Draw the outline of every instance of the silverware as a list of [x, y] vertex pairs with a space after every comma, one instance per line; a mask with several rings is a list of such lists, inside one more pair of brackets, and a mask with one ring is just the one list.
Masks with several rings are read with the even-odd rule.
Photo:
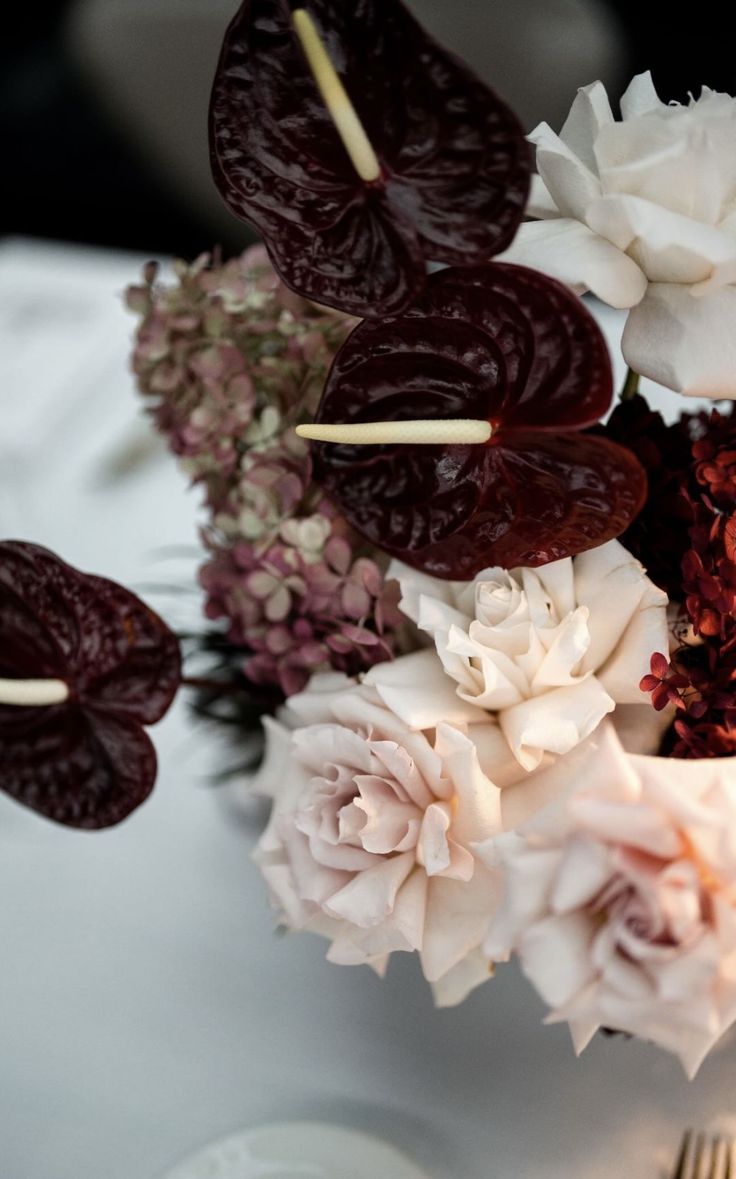
[[695, 1134], [689, 1129], [683, 1136], [681, 1147], [672, 1179], [734, 1179], [733, 1155], [733, 1139], [725, 1137], [701, 1133]]

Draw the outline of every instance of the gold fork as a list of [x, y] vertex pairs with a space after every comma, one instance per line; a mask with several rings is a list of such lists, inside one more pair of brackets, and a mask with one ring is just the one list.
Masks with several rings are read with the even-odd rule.
[[733, 1139], [716, 1135], [695, 1134], [689, 1129], [683, 1136], [681, 1147], [672, 1179], [733, 1179]]

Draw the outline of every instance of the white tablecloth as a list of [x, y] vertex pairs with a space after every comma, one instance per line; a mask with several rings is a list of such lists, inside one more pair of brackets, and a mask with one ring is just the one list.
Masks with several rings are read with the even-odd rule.
[[[160, 779], [151, 800], [118, 829], [82, 834], [49, 824], [0, 795], [0, 1176], [4, 1179], [154, 1179], [181, 1157], [218, 1135], [265, 1120], [315, 1117], [383, 1135], [420, 1161], [434, 1179], [650, 1179], [670, 1156], [684, 1125], [723, 1124], [736, 1109], [736, 1045], [726, 1045], [707, 1061], [695, 1083], [687, 1083], [675, 1059], [642, 1044], [598, 1037], [578, 1062], [563, 1027], [542, 1028], [542, 1005], [513, 965], [458, 1009], [435, 1012], [414, 960], [398, 957], [382, 983], [366, 969], [337, 968], [324, 962], [325, 943], [308, 936], [276, 937], [260, 877], [248, 858], [259, 825], [238, 815], [207, 778], [226, 758], [218, 739], [191, 723], [183, 703], [154, 731], [161, 759]], [[187, 581], [192, 559], [170, 560], [170, 546], [192, 546], [197, 500], [163, 452], [126, 476], [111, 477], [109, 467], [143, 432], [125, 357], [133, 323], [119, 305], [120, 291], [137, 273], [140, 259], [11, 241], [0, 248], [0, 409], [0, 533], [47, 544], [76, 565], [138, 585]], [[176, 621], [187, 596], [148, 597]]]

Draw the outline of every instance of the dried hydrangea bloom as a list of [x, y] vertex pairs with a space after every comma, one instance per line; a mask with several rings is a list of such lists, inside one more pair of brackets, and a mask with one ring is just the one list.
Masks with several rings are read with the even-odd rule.
[[311, 466], [306, 445], [293, 431], [287, 430], [275, 441], [260, 449], [251, 449], [246, 453], [224, 489], [213, 519], [213, 528], [225, 538], [242, 539], [262, 548], [274, 539], [279, 529], [298, 511], [306, 496], [310, 482]]
[[128, 305], [142, 316], [132, 361], [143, 395], [150, 399], [156, 423], [192, 478], [205, 486], [210, 517], [201, 537], [211, 555], [201, 570], [208, 618], [226, 620], [229, 640], [242, 650], [244, 673], [253, 683], [278, 686], [287, 696], [303, 687], [313, 671], [335, 669], [354, 674], [391, 655], [400, 618], [377, 565], [356, 548], [356, 538], [313, 482], [309, 452], [288, 424], [300, 414], [314, 411], [332, 356], [354, 321], [309, 303], [290, 292], [277, 277], [261, 246], [218, 268], [206, 254], [190, 266], [177, 264], [178, 286], [157, 286], [155, 267], [147, 268], [144, 284], [128, 291]]
[[[213, 556], [201, 569], [200, 579], [207, 596], [205, 611], [211, 619], [227, 618], [229, 640], [250, 652], [244, 660], [244, 673], [253, 683], [278, 685], [287, 697], [303, 689], [313, 672], [334, 669], [353, 675], [391, 657], [396, 644], [396, 632], [401, 623], [394, 590], [374, 561], [355, 552], [350, 534], [324, 498], [317, 497], [312, 514], [293, 514], [265, 544], [240, 540], [232, 545], [212, 546]], [[315, 499], [315, 491], [307, 490], [306, 500]]]
[[274, 272], [263, 247], [257, 246], [219, 267], [210, 255], [204, 254], [192, 264], [175, 263], [176, 285], [159, 285], [155, 263], [144, 268], [143, 283], [127, 291], [127, 306], [141, 317], [131, 362], [141, 391], [149, 401], [156, 424], [195, 481], [205, 481], [210, 502], [216, 502], [249, 445], [262, 445], [279, 433], [284, 417], [315, 409], [332, 356], [355, 321], [302, 300], [287, 289]]

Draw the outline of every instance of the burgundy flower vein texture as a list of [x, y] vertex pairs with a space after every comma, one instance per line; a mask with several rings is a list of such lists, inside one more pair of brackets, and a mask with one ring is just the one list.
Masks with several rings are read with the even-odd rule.
[[227, 31], [215, 77], [210, 110], [211, 161], [215, 183], [232, 213], [257, 227], [283, 280], [301, 295], [359, 317], [373, 317], [402, 311], [424, 287], [427, 261], [459, 265], [483, 263], [509, 245], [522, 218], [529, 186], [532, 154], [514, 114], [468, 68], [429, 37], [398, 0], [305, 0], [304, 6], [315, 23], [378, 158], [381, 173], [375, 181], [360, 180], [322, 98], [295, 33], [288, 0], [245, 0]]
[[521, 266], [491, 264], [474, 268], [448, 268], [430, 277], [425, 293], [405, 314], [359, 325], [336, 355], [316, 418], [317, 422], [354, 423], [377, 420], [471, 418], [491, 421], [494, 433], [486, 445], [364, 447], [323, 443], [314, 444], [314, 475], [351, 523], [368, 540], [409, 564], [441, 578], [470, 579], [487, 566], [538, 566], [588, 550], [623, 533], [640, 509], [646, 497], [646, 475], [633, 453], [608, 439], [581, 432], [604, 415], [612, 399], [612, 373], [604, 337], [579, 299], [556, 281]]
[[23, 541], [0, 542], [0, 677], [10, 679], [62, 679], [70, 694], [65, 702], [47, 706], [0, 705], [0, 747], [2, 751], [1, 788], [14, 799], [58, 822], [80, 828], [101, 828], [121, 821], [149, 795], [156, 777], [156, 754], [143, 726], [153, 724], [165, 714], [179, 686], [181, 673], [179, 645], [175, 636], [156, 614], [131, 592], [111, 581], [76, 570], [44, 548]]

